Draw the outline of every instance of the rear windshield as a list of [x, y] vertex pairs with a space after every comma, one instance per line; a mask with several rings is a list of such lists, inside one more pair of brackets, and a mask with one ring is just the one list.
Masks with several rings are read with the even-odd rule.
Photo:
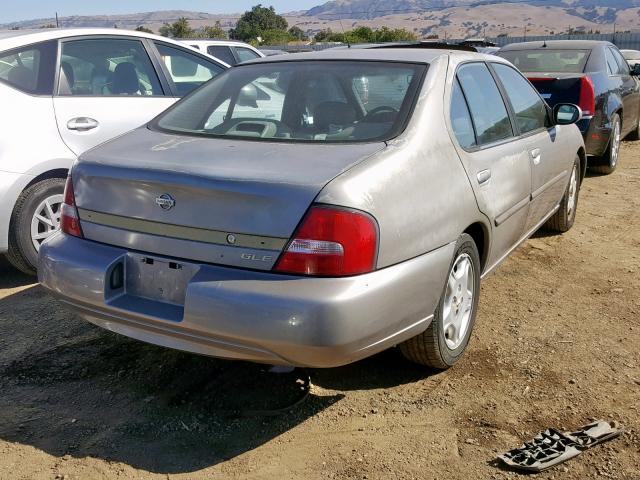
[[498, 55], [508, 60], [523, 72], [546, 72], [569, 73], [583, 73], [589, 54], [589, 50], [538, 50], [510, 50], [498, 52]]
[[426, 69], [426, 65], [382, 62], [301, 61], [297, 62], [259, 63], [234, 68], [217, 77], [158, 117], [150, 127], [164, 131], [227, 138], [239, 138], [272, 141], [352, 142], [386, 140], [399, 134], [412, 110], [416, 93]]

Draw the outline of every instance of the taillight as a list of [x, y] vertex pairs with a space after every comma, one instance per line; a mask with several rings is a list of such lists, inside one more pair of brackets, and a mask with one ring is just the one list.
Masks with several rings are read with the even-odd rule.
[[591, 116], [595, 115], [595, 101], [596, 103], [594, 84], [590, 77], [586, 76], [582, 76], [580, 80], [580, 92], [578, 105], [581, 109], [584, 116]]
[[60, 227], [64, 233], [77, 237], [83, 238], [83, 236], [78, 213], [75, 202], [75, 198], [71, 176], [68, 176], [66, 182], [64, 193], [64, 200], [61, 208]]
[[308, 212], [274, 267], [274, 271], [285, 273], [319, 276], [342, 276], [355, 275], [370, 272], [374, 269], [377, 251], [377, 228], [375, 220], [367, 214], [346, 209], [326, 206], [313, 206]]

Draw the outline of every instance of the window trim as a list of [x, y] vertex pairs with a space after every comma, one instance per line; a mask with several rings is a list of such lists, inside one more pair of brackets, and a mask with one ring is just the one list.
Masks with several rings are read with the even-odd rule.
[[[37, 93], [29, 92], [18, 87], [3, 79], [0, 79], [0, 83], [22, 94], [37, 98], [50, 97], [54, 96], [57, 89], [57, 78], [59, 65], [58, 64], [58, 48], [56, 39], [46, 40], [24, 45], [0, 52], [3, 55], [10, 55], [15, 52], [15, 54], [25, 50], [34, 49], [41, 45], [44, 46], [48, 44], [54, 46], [55, 54], [56, 57], [53, 62], [54, 76], [52, 83], [49, 87], [49, 91], [44, 93]], [[40, 80], [40, 76], [46, 74], [39, 67], [38, 78], [35, 80], [38, 84]]]
[[[151, 52], [148, 47], [147, 39], [143, 37], [120, 35], [84, 35], [80, 36], [66, 37], [58, 39], [58, 46], [54, 84], [53, 98], [89, 98], [93, 99], [104, 98], [141, 98], [154, 99], [167, 97], [167, 85], [159, 73], [154, 59], [155, 52]], [[113, 94], [107, 95], [83, 95], [59, 94], [60, 84], [60, 72], [61, 68], [63, 44], [70, 42], [84, 40], [131, 40], [140, 42], [145, 52], [149, 58], [152, 68], [158, 79], [162, 94], [158, 95], [151, 95], [129, 96]]]
[[[474, 134], [476, 138], [476, 145], [471, 148], [465, 148], [460, 146], [466, 152], [471, 153], [495, 147], [509, 143], [519, 138], [520, 138], [519, 131], [514, 124], [514, 119], [511, 108], [510, 102], [506, 102], [504, 96], [501, 83], [497, 82], [495, 78], [494, 73], [487, 61], [481, 60], [467, 60], [459, 63], [456, 67], [454, 74], [454, 78], [458, 78], [458, 71], [462, 66], [472, 64], [482, 64], [486, 66], [496, 85], [496, 86], [505, 106], [512, 130], [512, 134], [511, 136], [488, 143], [478, 144], [477, 137], [478, 139], [474, 118], [467, 101], [467, 107], [469, 110], [474, 130]], [[466, 93], [461, 82], [460, 81], [460, 86], [466, 102], [467, 100]], [[450, 110], [451, 99], [449, 97], [449, 108]]]
[[[514, 67], [508, 64], [500, 62], [490, 61], [488, 65], [499, 87], [501, 93], [508, 106], [509, 113], [513, 115], [512, 120], [512, 124], [514, 127], [514, 133], [517, 132], [516, 139], [526, 138], [533, 135], [546, 131], [553, 127], [553, 125], [547, 125], [550, 121], [550, 108], [533, 84], [519, 71]], [[517, 121], [517, 115], [507, 91], [497, 72], [493, 67], [496, 63], [512, 69], [526, 81], [531, 87], [545, 107], [546, 112], [545, 125], [526, 132], [522, 132]]]

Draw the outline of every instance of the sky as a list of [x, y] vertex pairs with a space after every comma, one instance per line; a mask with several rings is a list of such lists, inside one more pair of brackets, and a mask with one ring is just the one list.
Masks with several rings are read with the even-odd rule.
[[178, 0], [116, 0], [109, 2], [90, 0], [0, 0], [0, 24], [23, 20], [54, 17], [56, 10], [60, 16], [133, 13], [162, 10], [186, 10], [213, 13], [233, 13], [242, 12], [259, 3], [265, 6], [272, 6], [280, 13], [307, 9], [326, 2], [322, 0]]

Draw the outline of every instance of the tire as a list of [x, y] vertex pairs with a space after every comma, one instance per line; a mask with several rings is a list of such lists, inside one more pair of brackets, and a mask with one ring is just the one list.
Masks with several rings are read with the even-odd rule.
[[638, 118], [638, 122], [636, 128], [628, 134], [625, 138], [625, 140], [635, 141], [640, 140], [640, 114], [639, 112]]
[[614, 114], [611, 121], [612, 125], [612, 129], [609, 144], [605, 153], [599, 160], [602, 164], [598, 165], [594, 165], [590, 167], [590, 171], [600, 174], [607, 175], [614, 172], [618, 164], [621, 135], [620, 133], [621, 129], [621, 124], [619, 114]]
[[[475, 321], [480, 291], [480, 276], [481, 270], [480, 259], [477, 247], [472, 237], [464, 233], [457, 241], [454, 255], [447, 274], [447, 279], [433, 319], [429, 327], [422, 333], [400, 344], [400, 349], [403, 355], [410, 361], [433, 368], [444, 370], [454, 365], [462, 356], [468, 344]], [[470, 281], [472, 286], [470, 295], [462, 295], [458, 301], [454, 291], [460, 291], [461, 284], [457, 282], [453, 276], [460, 269], [467, 271], [466, 282], [467, 292]], [[453, 325], [452, 319], [457, 319], [460, 327], [456, 329]], [[454, 309], [457, 301], [458, 310]], [[465, 311], [465, 306], [470, 309]]]
[[[62, 202], [65, 180], [60, 178], [53, 178], [43, 180], [25, 189], [19, 197], [13, 210], [10, 222], [8, 251], [6, 255], [7, 259], [15, 268], [29, 275], [35, 275], [37, 271], [38, 253], [39, 244], [56, 231], [59, 227], [60, 206]], [[39, 218], [35, 215], [42, 213]], [[47, 222], [40, 219], [44, 218]]]
[[573, 169], [558, 211], [544, 224], [545, 229], [561, 233], [567, 232], [572, 227], [575, 220], [581, 183], [580, 180], [580, 160], [578, 156], [574, 161]]

